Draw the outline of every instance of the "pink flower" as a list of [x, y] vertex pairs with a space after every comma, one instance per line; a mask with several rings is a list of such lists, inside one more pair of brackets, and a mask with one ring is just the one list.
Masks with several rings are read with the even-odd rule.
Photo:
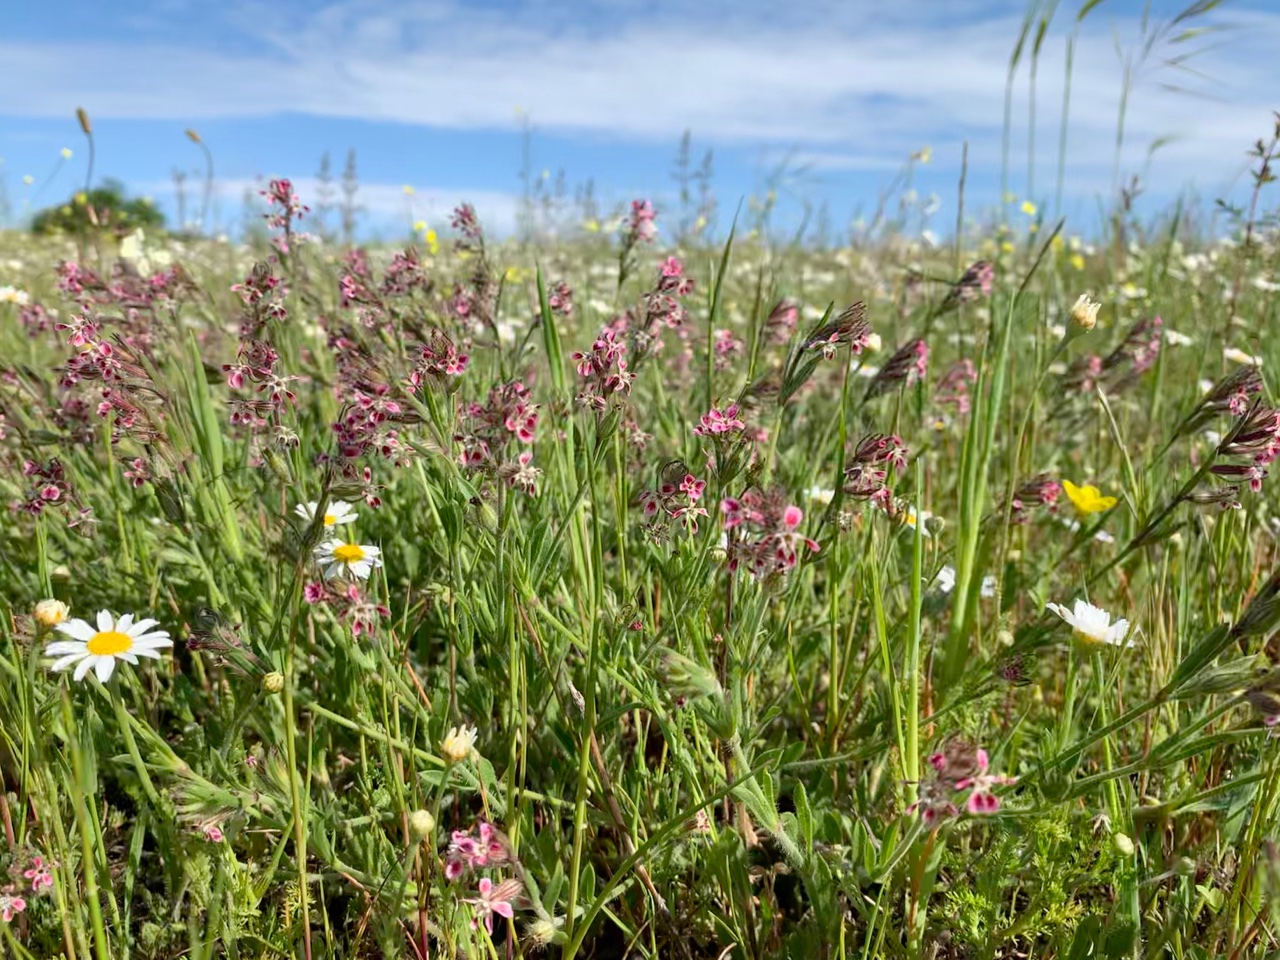
[[0, 920], [10, 923], [15, 915], [26, 910], [26, 900], [20, 896], [8, 893], [0, 893]]
[[54, 882], [51, 870], [41, 856], [35, 856], [31, 859], [29, 868], [22, 872], [23, 877], [30, 881], [33, 893], [38, 894], [53, 888]]
[[478, 915], [472, 925], [476, 925], [482, 918], [488, 933], [493, 934], [493, 915], [497, 914], [507, 919], [512, 919], [514, 915], [513, 901], [520, 895], [522, 888], [519, 880], [509, 878], [496, 885], [487, 877], [479, 879], [478, 886], [479, 897], [466, 900], [477, 908]]
[[309, 604], [315, 604], [323, 601], [326, 592], [323, 584], [318, 582], [309, 582], [304, 587], [304, 599]]
[[224, 839], [224, 834], [218, 826], [213, 824], [209, 824], [204, 826], [202, 831], [205, 838], [208, 842], [215, 843], [221, 843]]

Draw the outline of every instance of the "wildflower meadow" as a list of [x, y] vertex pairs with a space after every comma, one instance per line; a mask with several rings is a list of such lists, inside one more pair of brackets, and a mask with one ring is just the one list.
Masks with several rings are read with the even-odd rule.
[[285, 178], [262, 184], [257, 238], [183, 236], [119, 221], [84, 193], [85, 219], [52, 234], [0, 233], [0, 530], [0, 958], [773, 958], [1249, 957], [1280, 950], [1280, 744], [1280, 499], [1267, 471], [1280, 452], [1276, 391], [1280, 239], [1270, 190], [1280, 125], [1253, 146], [1250, 205], [1140, 215], [1121, 202], [1089, 231], [1015, 196], [928, 244], [888, 214], [869, 231], [828, 244], [778, 237], [755, 206], [713, 233], [674, 229], [661, 203], [641, 198], [535, 242], [491, 235], [468, 204], [397, 243], [345, 244], [323, 235], [309, 199]]

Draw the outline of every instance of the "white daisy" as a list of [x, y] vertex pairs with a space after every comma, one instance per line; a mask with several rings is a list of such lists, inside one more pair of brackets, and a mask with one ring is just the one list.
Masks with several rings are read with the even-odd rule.
[[368, 579], [373, 568], [381, 566], [380, 549], [375, 546], [346, 543], [337, 539], [330, 539], [320, 544], [315, 551], [315, 557], [318, 563], [325, 567], [324, 575], [328, 580], [346, 574], [359, 579]]
[[1120, 619], [1112, 623], [1111, 616], [1108, 612], [1081, 599], [1076, 599], [1072, 611], [1056, 603], [1050, 603], [1045, 606], [1071, 625], [1075, 639], [1086, 645], [1107, 644], [1125, 647], [1134, 647], [1133, 641], [1128, 639], [1129, 623], [1126, 619]]
[[9, 303], [21, 306], [26, 306], [29, 302], [29, 295], [24, 291], [18, 289], [10, 285], [0, 287], [0, 303]]
[[956, 585], [956, 571], [954, 567], [950, 565], [945, 565], [939, 570], [931, 585], [944, 594], [950, 594]]
[[1250, 365], [1256, 367], [1261, 367], [1263, 362], [1261, 357], [1254, 356], [1238, 348], [1231, 347], [1223, 349], [1223, 355], [1225, 359], [1243, 365]]
[[[353, 523], [357, 518], [357, 513], [350, 503], [340, 500], [329, 501], [323, 520], [326, 529], [339, 525]], [[319, 506], [317, 502], [313, 501], [295, 506], [295, 513], [307, 522], [313, 521]]]
[[104, 684], [112, 675], [117, 659], [137, 666], [139, 656], [160, 659], [160, 649], [174, 645], [166, 630], [151, 630], [159, 621], [147, 618], [134, 623], [134, 614], [123, 614], [118, 619], [106, 609], [97, 613], [96, 628], [79, 618], [56, 624], [55, 629], [73, 639], [51, 642], [44, 651], [46, 656], [57, 657], [49, 669], [58, 673], [76, 664], [73, 680], [81, 681], [91, 668]]
[[806, 496], [810, 501], [823, 505], [829, 505], [833, 500], [836, 493], [833, 489], [816, 486], [808, 488], [805, 492]]

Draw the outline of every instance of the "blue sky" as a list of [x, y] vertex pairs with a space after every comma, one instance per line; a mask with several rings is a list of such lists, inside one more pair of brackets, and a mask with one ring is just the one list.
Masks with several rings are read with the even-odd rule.
[[[415, 187], [412, 216], [440, 223], [457, 200], [470, 198], [488, 223], [509, 230], [518, 205], [522, 114], [531, 126], [533, 172], [564, 170], [571, 185], [590, 179], [609, 204], [647, 195], [669, 209], [674, 192], [669, 170], [682, 130], [691, 129], [696, 151], [715, 150], [715, 193], [729, 210], [785, 158], [806, 173], [789, 181], [791, 196], [828, 204], [836, 227], [871, 207], [909, 155], [929, 145], [933, 161], [915, 171], [913, 186], [923, 195], [938, 193], [937, 232], [954, 222], [961, 143], [969, 142], [968, 207], [997, 203], [1005, 69], [1026, 5], [1008, 0], [900, 0], [894, 3], [823, 0], [786, 5], [756, 0], [595, 0], [572, 4], [539, 0], [336, 0], [332, 3], [150, 0], [115, 6], [95, 0], [10, 0], [0, 51], [0, 168], [13, 210], [61, 200], [84, 178], [86, 150], [73, 113], [81, 105], [94, 117], [98, 176], [115, 176], [172, 210], [174, 168], [198, 180], [203, 158], [182, 132], [193, 126], [211, 147], [217, 164], [217, 226], [235, 228], [245, 190], [263, 176], [291, 176], [307, 200], [321, 153], [328, 150], [339, 169], [349, 146], [357, 149], [367, 230], [393, 232], [411, 221], [403, 184]], [[1135, 74], [1122, 172], [1144, 172], [1149, 205], [1191, 189], [1207, 200], [1243, 190], [1247, 147], [1270, 130], [1280, 76], [1280, 4], [1237, 0], [1196, 23], [1219, 29], [1178, 43], [1160, 42]], [[1123, 51], [1139, 45], [1141, 2], [1106, 0], [1078, 23], [1079, 0], [1059, 4], [1044, 44], [1038, 76], [1034, 199], [1052, 208], [1067, 39], [1076, 37], [1064, 212], [1083, 225], [1109, 195]], [[1028, 192], [1028, 83], [1024, 67], [1015, 92], [1011, 187], [1021, 200]], [[1152, 20], [1168, 21], [1186, 4], [1151, 0]], [[1165, 61], [1194, 51], [1194, 74], [1172, 70]], [[1149, 146], [1170, 139], [1147, 164]]]

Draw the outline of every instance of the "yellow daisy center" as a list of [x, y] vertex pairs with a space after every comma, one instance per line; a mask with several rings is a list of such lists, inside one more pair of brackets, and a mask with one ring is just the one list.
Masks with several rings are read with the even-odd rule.
[[336, 515], [332, 513], [326, 513], [323, 518], [323, 522], [326, 527], [332, 526], [336, 523], [337, 519]]
[[343, 544], [333, 549], [333, 554], [336, 560], [348, 565], [365, 559], [365, 551], [360, 545], [354, 544]]
[[94, 636], [87, 641], [86, 647], [89, 653], [98, 656], [108, 656], [115, 655], [129, 651], [135, 642], [128, 634], [115, 630], [97, 632]]

